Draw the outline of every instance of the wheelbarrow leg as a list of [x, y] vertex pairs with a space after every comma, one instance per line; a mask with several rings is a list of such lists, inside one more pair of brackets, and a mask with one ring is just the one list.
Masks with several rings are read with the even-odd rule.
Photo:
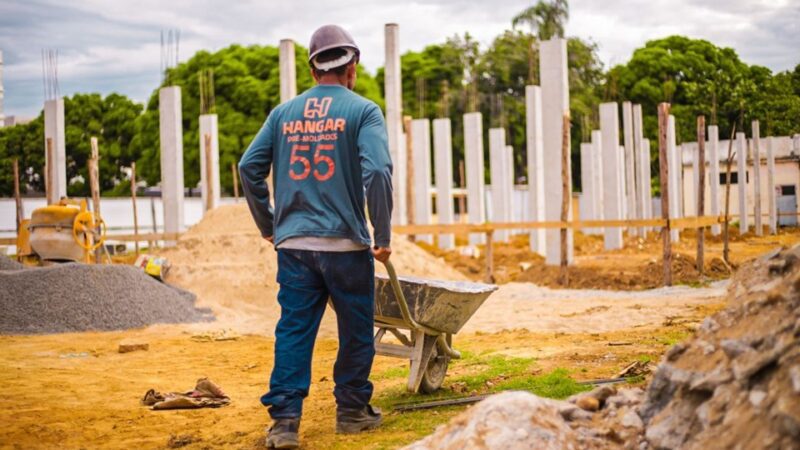
[[411, 364], [407, 388], [408, 392], [417, 393], [433, 350], [434, 345], [436, 345], [436, 339], [427, 339], [423, 331], [417, 330], [412, 332], [413, 336], [414, 349], [411, 358]]

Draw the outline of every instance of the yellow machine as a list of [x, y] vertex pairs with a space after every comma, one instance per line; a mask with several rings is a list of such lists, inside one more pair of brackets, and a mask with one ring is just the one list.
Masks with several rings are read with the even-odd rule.
[[87, 263], [92, 263], [94, 251], [102, 245], [105, 239], [106, 231], [106, 226], [101, 217], [87, 209], [87, 205], [85, 200], [62, 199], [57, 205], [50, 205], [34, 210], [30, 220], [23, 221], [17, 243], [18, 253], [24, 261], [37, 263], [54, 262], [79, 261]]

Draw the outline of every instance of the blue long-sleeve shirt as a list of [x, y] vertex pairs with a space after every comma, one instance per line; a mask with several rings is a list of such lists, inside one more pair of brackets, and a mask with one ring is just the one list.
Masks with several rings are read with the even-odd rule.
[[[379, 106], [340, 85], [318, 85], [273, 110], [239, 162], [239, 169], [245, 196], [254, 219], [264, 237], [274, 236], [275, 245], [294, 237], [323, 237], [346, 238], [369, 246], [372, 242], [366, 225], [365, 200], [374, 232], [374, 246], [389, 247], [391, 235], [392, 191], [392, 169], [385, 124]], [[275, 205], [274, 212], [270, 202], [269, 189], [265, 180], [273, 169]]]

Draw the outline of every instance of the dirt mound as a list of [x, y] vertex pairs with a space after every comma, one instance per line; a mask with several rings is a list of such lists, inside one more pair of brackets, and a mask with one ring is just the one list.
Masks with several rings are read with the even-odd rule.
[[795, 448], [800, 439], [800, 246], [759, 259], [740, 269], [729, 288], [729, 308], [706, 319], [693, 339], [670, 349], [655, 375], [640, 413], [647, 427], [646, 437], [654, 448]]
[[[171, 260], [172, 266], [167, 281], [197, 293], [199, 304], [212, 309], [221, 323], [225, 323], [244, 332], [271, 333], [279, 314], [279, 308], [276, 301], [278, 286], [276, 282], [277, 266], [276, 254], [272, 245], [261, 237], [245, 203], [219, 207], [208, 213], [204, 219], [185, 233], [174, 247], [158, 252]], [[428, 278], [451, 280], [466, 280], [464, 276], [437, 258], [429, 254], [401, 236], [393, 236], [392, 244], [393, 252], [391, 259], [399, 274]], [[325, 320], [321, 334], [326, 335], [336, 325]], [[377, 262], [375, 270], [384, 271], [383, 266]]]
[[140, 327], [158, 323], [184, 323], [206, 321], [214, 319], [208, 312], [194, 308], [194, 294], [161, 283], [133, 267], [117, 265], [62, 264], [27, 270], [0, 271], [0, 310], [4, 312], [0, 317], [0, 333], [21, 334], [51, 333], [96, 330], [120, 330]]
[[[643, 265], [633, 269], [627, 268], [600, 267], [575, 265], [569, 268], [569, 288], [576, 289], [646, 290], [663, 286], [663, 259], [649, 261]], [[672, 268], [673, 284], [695, 284], [711, 280], [727, 279], [731, 274], [730, 269], [720, 258], [714, 258], [705, 263], [703, 276], [696, 269], [696, 260], [689, 256], [681, 254], [674, 254], [672, 260]], [[556, 266], [548, 266], [540, 261], [531, 265], [529, 269], [519, 273], [513, 280], [519, 282], [531, 282], [541, 286], [556, 288], [564, 287], [559, 283], [560, 277], [560, 268]]]

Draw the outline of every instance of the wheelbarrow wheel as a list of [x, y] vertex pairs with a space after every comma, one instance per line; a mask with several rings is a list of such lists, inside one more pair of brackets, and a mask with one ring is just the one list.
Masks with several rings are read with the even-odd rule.
[[[439, 389], [443, 383], [447, 370], [450, 358], [439, 350], [438, 345], [434, 344], [430, 358], [423, 374], [419, 389], [423, 393], [429, 394], [433, 393]], [[425, 339], [436, 339], [436, 337], [430, 336], [425, 336]]]

